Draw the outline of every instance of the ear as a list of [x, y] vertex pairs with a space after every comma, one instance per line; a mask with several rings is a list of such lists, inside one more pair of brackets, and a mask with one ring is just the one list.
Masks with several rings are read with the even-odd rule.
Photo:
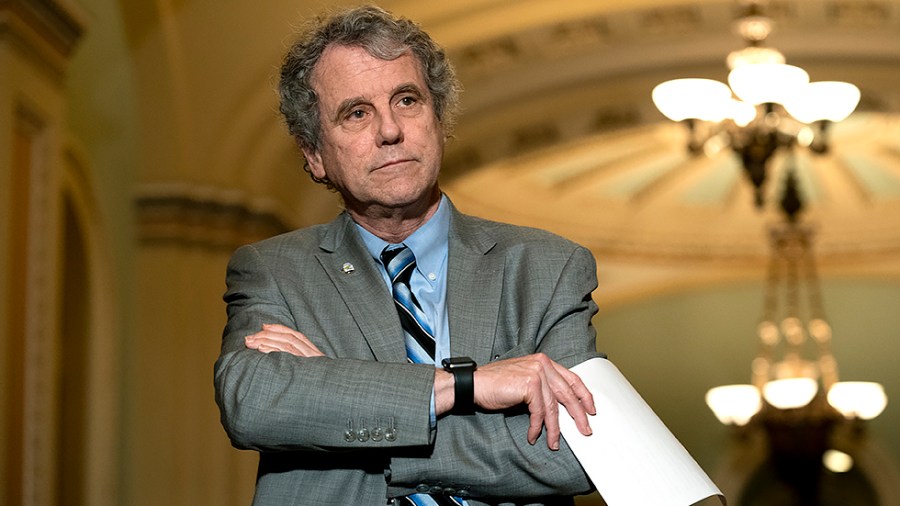
[[318, 151], [303, 148], [302, 151], [312, 175], [319, 179], [327, 179], [324, 168], [321, 155]]

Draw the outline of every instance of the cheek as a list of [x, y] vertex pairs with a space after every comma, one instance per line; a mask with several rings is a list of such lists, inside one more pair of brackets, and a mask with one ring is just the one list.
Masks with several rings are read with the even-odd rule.
[[355, 153], [352, 142], [339, 140], [330, 142], [323, 146], [321, 157], [321, 169], [324, 173], [327, 169], [329, 175], [329, 179], [335, 180], [340, 178], [342, 174], [348, 172], [351, 168], [359, 159], [359, 155]]
[[445, 139], [443, 129], [439, 124], [436, 124], [426, 132], [429, 140], [429, 144], [431, 151], [435, 153], [438, 158], [442, 156]]
[[360, 145], [348, 142], [347, 144], [335, 150], [333, 163], [337, 165], [342, 173], [354, 173], [367, 163], [371, 156], [365, 149], [362, 149]]

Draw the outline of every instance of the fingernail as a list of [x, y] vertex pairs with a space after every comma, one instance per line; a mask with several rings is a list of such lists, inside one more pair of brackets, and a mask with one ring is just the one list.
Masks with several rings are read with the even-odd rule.
[[559, 443], [554, 443], [551, 448], [553, 451], [559, 450]]

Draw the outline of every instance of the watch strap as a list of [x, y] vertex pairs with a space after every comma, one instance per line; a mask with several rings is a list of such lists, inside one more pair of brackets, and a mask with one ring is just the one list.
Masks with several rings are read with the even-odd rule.
[[474, 375], [475, 367], [465, 367], [461, 368], [456, 368], [452, 371], [455, 377], [454, 393], [455, 399], [453, 413], [459, 415], [470, 415], [474, 413], [475, 404], [474, 403]]
[[473, 414], [475, 410], [474, 393], [474, 373], [478, 365], [469, 357], [451, 357], [442, 360], [442, 365], [444, 370], [454, 375], [454, 405], [451, 413], [458, 415], [468, 415]]

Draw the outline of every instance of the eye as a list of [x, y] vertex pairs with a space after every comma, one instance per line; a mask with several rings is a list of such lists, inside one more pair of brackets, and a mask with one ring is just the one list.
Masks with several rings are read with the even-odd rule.
[[347, 118], [351, 120], [359, 120], [364, 118], [366, 114], [365, 110], [359, 109], [354, 109], [348, 113]]
[[406, 107], [414, 105], [418, 102], [418, 98], [414, 96], [410, 95], [402, 96], [399, 101], [399, 105]]

